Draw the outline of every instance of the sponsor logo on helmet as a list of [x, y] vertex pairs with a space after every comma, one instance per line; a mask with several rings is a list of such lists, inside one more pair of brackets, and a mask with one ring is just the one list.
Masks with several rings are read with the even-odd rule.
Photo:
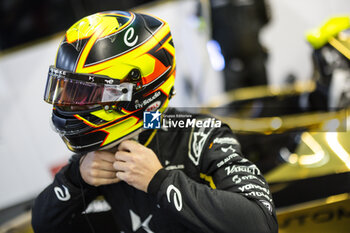
[[[153, 101], [161, 95], [161, 92], [159, 91], [155, 92], [150, 98], [146, 99], [145, 99], [141, 102], [139, 102], [135, 103], [135, 108], [137, 109], [142, 108]], [[148, 111], [153, 111], [151, 110], [145, 110]], [[154, 108], [153, 112], [155, 110]]]
[[111, 79], [107, 80], [104, 81], [108, 84], [113, 84], [113, 80]]
[[148, 112], [154, 111], [158, 109], [159, 109], [160, 105], [161, 105], [161, 101], [157, 101], [153, 103], [149, 106], [147, 108], [145, 111]]
[[68, 73], [66, 71], [57, 69], [55, 68], [50, 67], [49, 72], [53, 74], [54, 75], [62, 75], [64, 76]]
[[136, 30], [132, 27], [130, 27], [126, 32], [124, 35], [124, 42], [127, 46], [131, 47], [135, 45], [137, 43], [138, 39], [138, 35], [133, 39], [135, 31]]

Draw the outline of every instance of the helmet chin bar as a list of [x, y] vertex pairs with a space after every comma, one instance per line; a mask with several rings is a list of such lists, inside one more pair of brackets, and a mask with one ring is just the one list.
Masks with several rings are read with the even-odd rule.
[[109, 144], [105, 146], [100, 148], [101, 151], [106, 150], [115, 153], [117, 151], [117, 147], [122, 141], [127, 140], [134, 140], [138, 141], [138, 136], [146, 129], [140, 128], [134, 132], [120, 139]]
[[[102, 151], [106, 150], [114, 153], [117, 151], [117, 147], [122, 141], [131, 139], [138, 140], [138, 135], [144, 131], [146, 129], [140, 128], [139, 129], [126, 136], [119, 139], [107, 145], [102, 147], [98, 147], [98, 145], [102, 143], [104, 141], [98, 141], [91, 144], [79, 146], [75, 145], [73, 145], [70, 143], [68, 138], [64, 136], [61, 136], [63, 140], [69, 149], [74, 152], [78, 153], [85, 154], [89, 152], [98, 150]], [[94, 147], [97, 149], [89, 149], [87, 148], [92, 148]]]

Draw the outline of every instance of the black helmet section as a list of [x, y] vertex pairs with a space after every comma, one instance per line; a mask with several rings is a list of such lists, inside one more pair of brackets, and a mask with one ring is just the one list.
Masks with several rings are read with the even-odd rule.
[[[77, 112], [64, 111], [56, 107], [52, 113], [52, 123], [55, 131], [58, 132], [66, 144], [68, 148], [74, 152], [79, 152], [84, 153], [98, 148], [103, 141], [106, 136], [106, 132], [100, 131], [93, 133], [88, 133], [91, 129], [82, 120], [78, 118]], [[79, 111], [79, 114], [84, 116], [84, 118], [97, 125], [106, 123], [106, 122], [88, 113], [91, 111]]]

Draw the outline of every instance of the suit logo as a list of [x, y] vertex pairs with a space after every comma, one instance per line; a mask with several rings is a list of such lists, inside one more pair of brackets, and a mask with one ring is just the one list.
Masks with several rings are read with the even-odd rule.
[[131, 210], [129, 210], [132, 225], [132, 229], [134, 233], [135, 232], [142, 228], [148, 233], [154, 233], [149, 227], [149, 223], [152, 217], [152, 215], [150, 215], [142, 222], [141, 223], [141, 218], [135, 213]]
[[[176, 211], [181, 211], [182, 207], [182, 197], [181, 193], [178, 188], [177, 188], [173, 185], [169, 185], [166, 192], [168, 201], [169, 203], [173, 202], [175, 207], [178, 210]], [[173, 200], [171, 200], [171, 195], [172, 191], [174, 191], [173, 196]]]
[[197, 167], [198, 163], [199, 164], [201, 154], [204, 147], [206, 141], [211, 131], [211, 128], [208, 132], [204, 132], [206, 128], [202, 128], [198, 131], [200, 132], [192, 132], [190, 138], [189, 157]]
[[64, 190], [63, 192], [62, 188], [56, 186], [55, 188], [54, 186], [54, 191], [56, 195], [57, 198], [61, 201], [68, 201], [70, 198], [71, 197], [68, 189], [66, 186], [62, 185], [62, 186]]
[[232, 151], [232, 153], [236, 152], [236, 151], [230, 144], [230, 146], [226, 148], [222, 147], [221, 150], [225, 153], [230, 150]]

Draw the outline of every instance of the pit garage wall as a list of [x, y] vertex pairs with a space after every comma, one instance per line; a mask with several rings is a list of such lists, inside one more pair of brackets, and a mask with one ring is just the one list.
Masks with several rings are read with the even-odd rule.
[[[56, 133], [51, 130], [50, 122], [51, 106], [42, 101], [48, 67], [53, 64], [58, 45], [63, 34], [38, 44], [0, 56], [0, 105], [1, 109], [0, 122], [0, 209], [5, 208], [34, 197], [53, 179], [49, 168], [64, 163], [72, 153], [65, 146]], [[312, 68], [310, 59], [311, 49], [304, 40], [304, 31], [314, 27], [331, 15], [345, 13], [350, 14], [350, 3], [346, 0], [295, 0], [291, 1], [283, 0], [270, 0], [272, 19], [269, 26], [264, 29], [261, 36], [262, 42], [269, 50], [268, 74], [271, 83], [281, 84], [286, 74], [292, 72], [300, 79], [306, 80], [310, 77]], [[182, 0], [158, 5], [154, 8], [144, 10], [167, 20], [172, 30], [177, 54], [177, 78], [176, 82], [177, 94], [171, 102], [172, 106], [197, 106], [206, 102], [212, 96], [219, 93], [222, 89], [222, 78], [220, 73], [211, 68], [206, 48], [206, 42], [208, 37], [207, 28], [201, 28], [198, 19], [194, 18], [195, 5], [194, 1]]]

